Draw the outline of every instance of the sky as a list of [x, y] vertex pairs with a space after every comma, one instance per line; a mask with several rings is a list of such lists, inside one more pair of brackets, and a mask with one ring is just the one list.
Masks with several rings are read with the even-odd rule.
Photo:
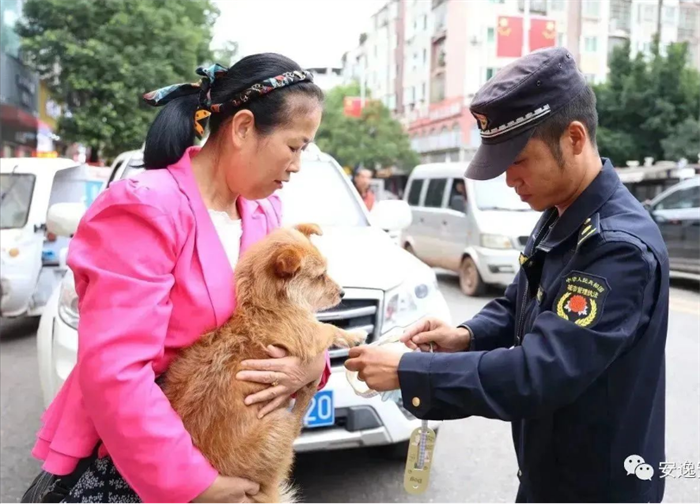
[[340, 66], [343, 53], [357, 46], [360, 34], [365, 31], [371, 16], [381, 8], [386, 0], [214, 0], [221, 13], [215, 26], [212, 48], [219, 48], [228, 40], [237, 41], [243, 55], [265, 52], [277, 52], [289, 57], [304, 67]]

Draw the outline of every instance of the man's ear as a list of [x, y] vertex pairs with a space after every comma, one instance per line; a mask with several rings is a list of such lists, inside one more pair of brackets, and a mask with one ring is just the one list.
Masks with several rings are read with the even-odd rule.
[[313, 234], [321, 236], [322, 232], [321, 228], [316, 224], [310, 223], [303, 223], [298, 225], [294, 227], [308, 238]]
[[288, 245], [281, 247], [274, 257], [274, 263], [273, 267], [276, 275], [282, 278], [291, 278], [297, 274], [301, 268], [302, 260], [302, 255], [299, 249], [293, 245]]

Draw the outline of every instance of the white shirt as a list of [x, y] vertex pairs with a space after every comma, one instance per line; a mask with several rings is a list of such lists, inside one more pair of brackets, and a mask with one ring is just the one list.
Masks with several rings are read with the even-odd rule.
[[240, 219], [232, 219], [227, 212], [213, 210], [209, 209], [209, 214], [225, 251], [231, 265], [234, 270], [240, 255], [240, 242], [242, 235], [242, 225]]

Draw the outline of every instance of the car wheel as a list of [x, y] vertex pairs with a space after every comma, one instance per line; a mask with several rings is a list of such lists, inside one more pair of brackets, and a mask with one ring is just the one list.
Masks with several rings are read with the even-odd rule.
[[479, 273], [475, 263], [471, 257], [465, 257], [462, 261], [459, 273], [459, 282], [461, 291], [466, 295], [471, 296], [480, 296], [484, 294], [486, 289], [486, 285], [483, 281]]

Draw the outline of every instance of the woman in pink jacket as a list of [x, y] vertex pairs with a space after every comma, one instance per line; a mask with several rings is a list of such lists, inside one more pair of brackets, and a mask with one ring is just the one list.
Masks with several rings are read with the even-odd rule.
[[[273, 193], [299, 169], [301, 151], [312, 141], [321, 121], [323, 95], [310, 75], [289, 59], [273, 53], [246, 57], [228, 69], [217, 65], [196, 70], [202, 77], [198, 83], [174, 85], [143, 95], [147, 103], [163, 107], [148, 132], [144, 155], [145, 172], [133, 179], [117, 181], [98, 197], [82, 220], [70, 246], [68, 263], [74, 274], [80, 310], [78, 359], [75, 367], [44, 416], [33, 454], [44, 462], [43, 471], [27, 493], [23, 501], [40, 502], [247, 502], [257, 491], [257, 482], [219, 475], [198, 450], [156, 381], [179, 351], [205, 333], [222, 325], [235, 309], [233, 268], [240, 254], [280, 224], [280, 201]], [[272, 346], [269, 361], [251, 363], [269, 371], [247, 371], [237, 378], [271, 384], [265, 391], [245, 399], [247, 403], [267, 402], [262, 414], [286, 405], [291, 394], [323, 375], [322, 384], [328, 379], [328, 359], [322, 356], [307, 367]], [[211, 135], [203, 148], [192, 147], [195, 135], [202, 136], [207, 121]]]

